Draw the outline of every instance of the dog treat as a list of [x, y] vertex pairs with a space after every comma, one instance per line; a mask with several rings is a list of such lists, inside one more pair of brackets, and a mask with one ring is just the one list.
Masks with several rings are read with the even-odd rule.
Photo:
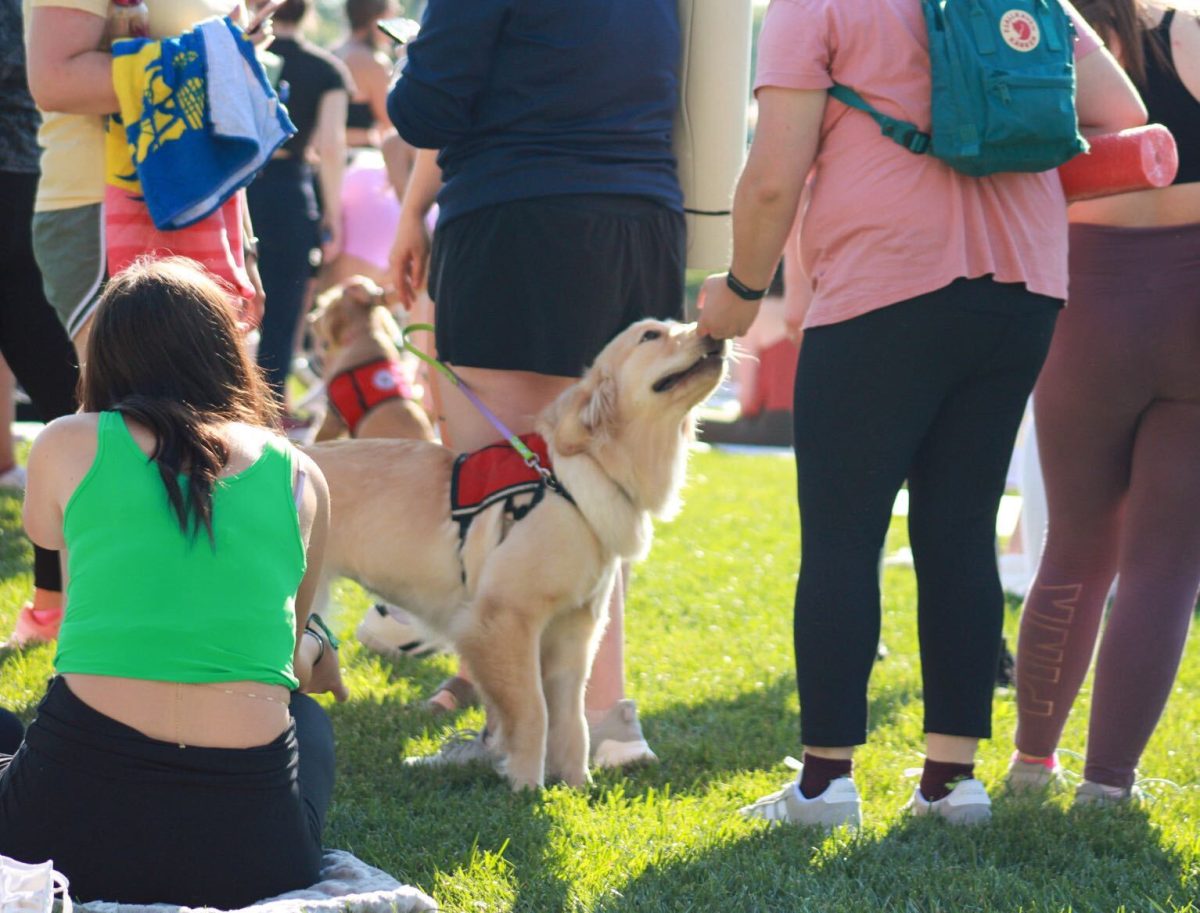
[[1178, 169], [1178, 154], [1172, 134], [1163, 125], [1152, 124], [1092, 138], [1090, 151], [1073, 158], [1058, 169], [1067, 201], [1072, 202], [1140, 190], [1167, 186], [1173, 181]]

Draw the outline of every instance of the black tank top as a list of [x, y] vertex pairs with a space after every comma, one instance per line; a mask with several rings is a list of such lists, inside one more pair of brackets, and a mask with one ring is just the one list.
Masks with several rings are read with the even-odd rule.
[[1168, 10], [1157, 27], [1144, 33], [1146, 84], [1143, 95], [1148, 111], [1150, 123], [1160, 123], [1167, 127], [1175, 137], [1179, 156], [1179, 171], [1173, 183], [1180, 184], [1200, 181], [1200, 103], [1182, 82], [1175, 69], [1170, 40], [1170, 29], [1176, 10]]
[[369, 102], [352, 102], [348, 105], [346, 127], [351, 128], [369, 129], [375, 125], [375, 117]]

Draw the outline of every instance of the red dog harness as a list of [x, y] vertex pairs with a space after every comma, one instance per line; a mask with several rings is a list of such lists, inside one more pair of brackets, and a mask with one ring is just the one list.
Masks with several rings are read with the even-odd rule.
[[405, 400], [414, 398], [412, 388], [401, 363], [382, 358], [357, 367], [340, 372], [331, 379], [326, 387], [330, 405], [348, 428], [352, 437], [364, 417], [376, 407], [391, 400]]
[[[543, 498], [548, 486], [574, 504], [573, 499], [550, 472], [548, 477], [526, 463], [519, 452], [508, 442], [499, 442], [474, 452], [461, 454], [454, 464], [451, 483], [451, 515], [459, 524], [460, 543], [464, 540], [471, 523], [480, 512], [499, 502], [504, 502], [506, 514], [516, 521], [523, 519]], [[544, 468], [551, 469], [547, 444], [540, 434], [532, 433], [520, 436], [520, 440], [535, 453]], [[525, 494], [533, 494], [528, 504], [517, 505], [515, 498]]]

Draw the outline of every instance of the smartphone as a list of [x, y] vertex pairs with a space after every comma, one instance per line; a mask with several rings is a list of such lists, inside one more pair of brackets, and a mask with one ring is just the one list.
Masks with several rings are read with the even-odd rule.
[[395, 17], [387, 19], [379, 20], [376, 24], [378, 29], [394, 42], [399, 45], [407, 44], [415, 37], [420, 27], [417, 21], [402, 17]]

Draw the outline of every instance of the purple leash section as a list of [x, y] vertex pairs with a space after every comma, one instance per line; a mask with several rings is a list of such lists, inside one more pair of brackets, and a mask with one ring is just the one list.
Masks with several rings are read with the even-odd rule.
[[411, 324], [402, 330], [403, 345], [405, 349], [441, 373], [450, 380], [513, 448], [520, 454], [526, 465], [538, 473], [548, 485], [574, 503], [574, 501], [551, 470], [542, 464], [538, 456], [487, 407], [473, 390], [444, 363], [422, 351], [410, 341], [409, 334], [418, 331], [434, 332], [434, 326], [430, 324]]

